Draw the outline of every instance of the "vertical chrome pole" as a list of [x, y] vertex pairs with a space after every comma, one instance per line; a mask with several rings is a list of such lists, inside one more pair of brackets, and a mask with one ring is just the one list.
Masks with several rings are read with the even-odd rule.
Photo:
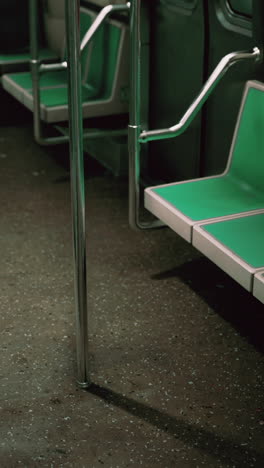
[[129, 120], [128, 132], [129, 154], [129, 222], [132, 228], [139, 228], [138, 216], [140, 200], [140, 145], [139, 141], [140, 129], [140, 116], [141, 80], [140, 71], [141, 73], [141, 28], [140, 16], [141, 8], [141, 0], [131, 0], [130, 9], [130, 97]]
[[129, 223], [132, 228], [137, 229], [146, 229], [162, 227], [163, 223], [159, 220], [155, 220], [148, 222], [141, 222], [139, 214], [140, 208], [140, 143], [139, 139], [141, 131], [141, 0], [131, 0], [130, 7], [130, 100], [129, 117], [128, 136], [129, 158]]
[[68, 66], [68, 86], [69, 108], [70, 144], [71, 174], [72, 208], [74, 264], [76, 312], [76, 336], [78, 376], [77, 377], [78, 385], [83, 388], [88, 387], [90, 383], [89, 372], [88, 339], [87, 289], [86, 280], [86, 249], [85, 226], [85, 191], [84, 176], [83, 153], [83, 133], [82, 110], [81, 81], [80, 54], [80, 0], [66, 0], [66, 28], [67, 44]]
[[32, 82], [33, 106], [33, 115], [34, 135], [37, 141], [41, 139], [41, 130], [40, 107], [39, 67], [40, 66], [39, 51], [39, 9], [38, 0], [30, 0], [29, 5], [29, 13], [30, 35], [30, 58]]

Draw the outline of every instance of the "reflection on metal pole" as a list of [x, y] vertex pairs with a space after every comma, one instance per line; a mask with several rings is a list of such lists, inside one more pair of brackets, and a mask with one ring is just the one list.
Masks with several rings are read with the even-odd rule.
[[40, 93], [40, 87], [39, 82], [40, 78], [39, 73], [40, 60], [39, 55], [39, 32], [38, 28], [39, 14], [39, 5], [37, 0], [30, 0], [29, 5], [29, 12], [30, 34], [30, 59], [31, 69], [32, 83], [33, 105], [33, 116], [34, 134], [36, 141], [41, 140], [41, 126]]
[[76, 321], [76, 334], [78, 375], [77, 376], [78, 384], [83, 388], [88, 387], [90, 382], [89, 375], [88, 344], [87, 290], [86, 279], [86, 253], [85, 230], [85, 193], [84, 178], [83, 155], [83, 133], [82, 110], [81, 81], [80, 56], [80, 0], [66, 0], [66, 19], [68, 66], [68, 85], [69, 107], [70, 143], [71, 167], [72, 210], [73, 228], [73, 240], [75, 279]]
[[129, 153], [129, 223], [132, 228], [137, 229], [150, 229], [164, 226], [160, 220], [154, 220], [149, 222], [141, 221], [139, 216], [140, 206], [140, 144], [141, 122], [141, 0], [132, 0], [130, 4], [130, 91], [129, 114], [128, 139]]

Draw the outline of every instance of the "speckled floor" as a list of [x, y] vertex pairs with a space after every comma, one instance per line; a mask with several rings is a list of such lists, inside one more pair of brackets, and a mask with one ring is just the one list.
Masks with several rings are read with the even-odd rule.
[[173, 468], [227, 467], [234, 468], [264, 467], [264, 339], [264, 307], [216, 267], [168, 229], [144, 233], [131, 231], [127, 222], [127, 186], [87, 161], [87, 231], [90, 331], [90, 347], [93, 384], [88, 392], [78, 389], [75, 383], [75, 318], [74, 314], [70, 206], [70, 190], [67, 167], [62, 161], [66, 149], [42, 149], [33, 142], [30, 123], [0, 127], [0, 158], [1, 228], [0, 232], [1, 274], [0, 467], [63, 467], [116, 468], [120, 467]]

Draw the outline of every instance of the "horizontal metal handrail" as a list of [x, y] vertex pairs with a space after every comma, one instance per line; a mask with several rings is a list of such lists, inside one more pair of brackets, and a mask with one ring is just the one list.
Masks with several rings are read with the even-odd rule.
[[142, 144], [150, 141], [171, 138], [178, 136], [184, 132], [187, 129], [211, 94], [214, 89], [229, 68], [234, 64], [240, 61], [251, 59], [258, 62], [261, 58], [261, 51], [257, 46], [252, 49], [254, 50], [233, 52], [228, 54], [222, 58], [206, 82], [198, 95], [187, 110], [179, 122], [175, 125], [168, 128], [144, 131], [140, 132], [139, 140]]
[[64, 62], [52, 63], [47, 64], [41, 63], [39, 66], [39, 72], [41, 73], [51, 71], [59, 71], [67, 69], [68, 66], [67, 61], [62, 61]]

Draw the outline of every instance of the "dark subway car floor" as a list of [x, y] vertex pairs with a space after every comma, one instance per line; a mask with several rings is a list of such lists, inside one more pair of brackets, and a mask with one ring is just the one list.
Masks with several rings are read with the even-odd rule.
[[4, 125], [0, 127], [1, 253], [1, 287], [0, 468], [23, 467], [107, 467], [189, 468], [212, 467], [264, 467], [264, 363], [263, 358], [264, 306], [204, 257], [169, 229], [147, 232], [134, 232], [129, 228], [127, 218], [127, 181], [114, 178], [90, 158], [86, 158], [87, 258], [89, 326], [92, 386], [85, 392], [76, 386], [75, 321], [73, 288], [72, 235], [67, 147], [42, 148], [33, 141], [31, 120], [28, 116], [12, 125]]

